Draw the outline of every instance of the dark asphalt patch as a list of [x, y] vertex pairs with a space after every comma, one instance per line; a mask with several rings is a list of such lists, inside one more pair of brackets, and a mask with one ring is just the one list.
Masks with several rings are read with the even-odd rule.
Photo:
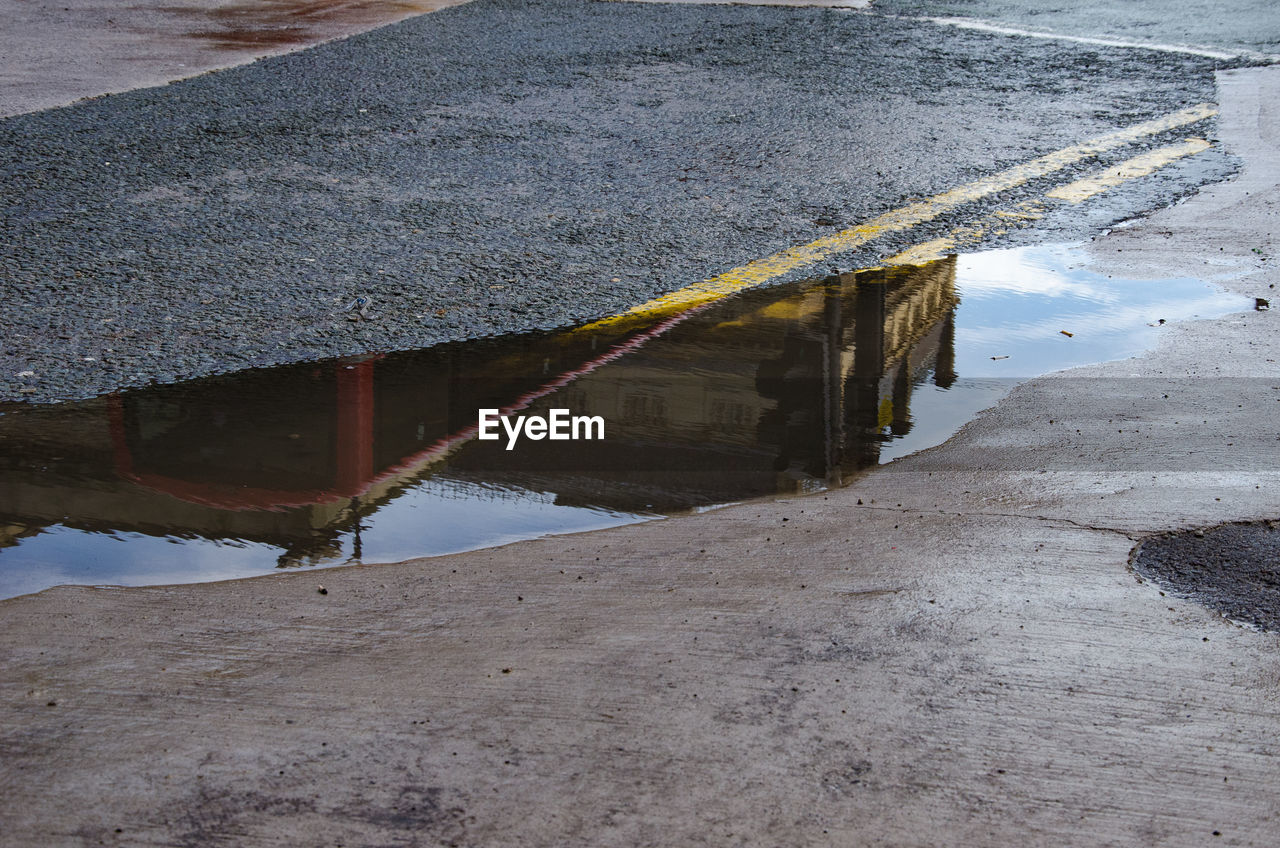
[[[620, 311], [647, 299], [1086, 138], [1214, 98], [1212, 60], [999, 36], [821, 9], [480, 0], [471, 4], [240, 68], [0, 122], [0, 293], [5, 331], [0, 348], [0, 398], [48, 401], [234, 370], [563, 326]], [[1111, 209], [1106, 222], [1147, 210], [1230, 170], [1223, 156], [1206, 153], [1210, 174], [1183, 168], [1175, 185]], [[958, 221], [954, 216], [874, 243], [838, 262], [843, 269], [874, 264], [909, 244], [945, 233]], [[352, 322], [345, 307], [360, 295], [372, 302], [374, 320]], [[1056, 229], [1055, 238], [1082, 237], [1101, 222], [1092, 220]], [[1100, 159], [1060, 173], [1066, 180], [1109, 162]]]
[[1136, 573], [1179, 595], [1196, 601], [1232, 619], [1267, 630], [1280, 630], [1280, 521], [1229, 524], [1207, 530], [1189, 530], [1147, 538], [1134, 549], [1129, 561]]

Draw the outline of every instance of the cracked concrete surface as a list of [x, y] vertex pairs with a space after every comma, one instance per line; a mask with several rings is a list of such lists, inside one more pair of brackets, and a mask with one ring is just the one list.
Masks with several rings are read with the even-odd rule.
[[[1134, 576], [1126, 561], [1136, 539], [1155, 531], [1280, 515], [1274, 406], [1280, 401], [1280, 343], [1274, 310], [1170, 327], [1161, 347], [1144, 357], [1030, 381], [942, 446], [881, 468], [847, 489], [807, 498], [742, 504], [710, 513], [442, 558], [194, 586], [121, 589], [60, 588], [0, 603], [0, 746], [5, 845], [416, 844], [544, 846], [675, 845], [1273, 845], [1278, 826], [1280, 663], [1275, 636], [1243, 628]], [[1280, 204], [1280, 67], [1222, 74], [1222, 140], [1246, 163], [1238, 178], [1099, 240], [1090, 248], [1100, 267], [1133, 276], [1207, 275], [1247, 295], [1266, 297], [1277, 282], [1275, 223]]]

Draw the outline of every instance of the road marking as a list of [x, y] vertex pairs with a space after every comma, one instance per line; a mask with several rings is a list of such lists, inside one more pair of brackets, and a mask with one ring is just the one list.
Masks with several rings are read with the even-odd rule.
[[1133, 49], [1142, 49], [1196, 56], [1225, 61], [1240, 59], [1257, 62], [1272, 63], [1280, 61], [1280, 56], [1245, 49], [1232, 51], [1226, 51], [1200, 46], [1171, 44], [1100, 37], [1077, 36], [1045, 31], [1027, 30], [978, 19], [959, 17], [891, 16], [901, 20], [928, 22], [963, 29], [1011, 36], [1061, 41], [1087, 45]]
[[769, 282], [785, 274], [858, 247], [886, 233], [906, 231], [963, 205], [1018, 186], [1142, 138], [1194, 123], [1217, 114], [1217, 108], [1211, 104], [1199, 104], [1050, 153], [998, 173], [880, 215], [860, 225], [746, 264], [638, 305], [620, 313], [583, 326], [578, 331], [587, 333], [643, 318], [653, 318], [722, 298], [731, 294]]
[[1188, 139], [1183, 143], [1169, 146], [1129, 159], [1097, 175], [1079, 180], [1056, 188], [1046, 193], [1046, 197], [1078, 203], [1129, 180], [1145, 176], [1183, 157], [1201, 152], [1212, 146], [1205, 139]]
[[948, 254], [956, 252], [959, 244], [959, 237], [951, 235], [920, 243], [909, 248], [883, 261], [885, 266], [910, 265], [919, 265], [942, 258]]
[[977, 245], [988, 235], [1002, 235], [1012, 230], [1029, 226], [1034, 222], [1043, 218], [1046, 210], [1042, 198], [1020, 202], [1011, 210], [998, 210], [987, 214], [974, 221], [958, 227], [945, 236], [915, 245], [882, 261], [885, 267], [922, 264], [940, 259], [961, 249]]
[[[571, 330], [569, 334], [597, 331], [608, 325], [639, 315], [651, 317], [659, 310], [668, 314], [665, 320], [609, 348], [604, 354], [565, 372], [532, 391], [520, 396], [500, 410], [503, 416], [529, 408], [532, 404], [605, 365], [636, 350], [710, 307], [712, 302], [742, 288], [738, 288], [678, 306], [644, 309], [651, 304], [674, 303], [673, 296], [696, 287], [692, 286], [618, 315]], [[995, 210], [945, 236], [915, 245], [885, 261], [885, 266], [927, 263], [941, 258], [961, 245], [976, 244], [987, 232], [1002, 233], [1011, 228], [1027, 226], [1043, 217], [1045, 209], [1043, 200], [1034, 199], [1021, 202], [1008, 209]], [[1093, 177], [1082, 179], [1051, 190], [1046, 196], [1078, 202], [1128, 180], [1144, 176], [1177, 159], [1210, 148], [1209, 142], [1200, 139], [1189, 139], [1181, 144], [1168, 146], [1130, 159]], [[476, 437], [478, 425], [467, 426], [386, 470], [371, 482], [366, 490], [410, 469], [416, 474], [445, 459]], [[1138, 130], [1198, 113], [1192, 110], [1210, 109], [1195, 120], [1217, 113], [1213, 108], [1203, 105], [1095, 139], [1077, 147], [1082, 148], [1124, 134], [1136, 133], [1135, 139], [1146, 133]], [[843, 235], [864, 230], [865, 225], [804, 246], [808, 248]], [[986, 182], [979, 181], [930, 199], [935, 200]], [[1066, 149], [1026, 164], [1032, 165], [1076, 148]], [[1017, 168], [988, 179], [995, 180], [1004, 178]], [[882, 426], [888, 421], [881, 410]], [[911, 209], [922, 204], [913, 204], [903, 209]]]
[[711, 5], [763, 5], [781, 7], [808, 7], [864, 10], [870, 6], [872, 0], [615, 0], [619, 2], [632, 2]]
[[[915, 245], [883, 261], [884, 266], [922, 264], [977, 244], [986, 234], [1001, 235], [1012, 229], [1022, 228], [1044, 217], [1045, 207], [1041, 200], [1030, 200], [1018, 204], [1010, 210], [998, 210], [982, 217], [978, 221], [957, 228], [945, 236]], [[1210, 143], [1202, 139], [1189, 139], [1182, 143], [1165, 147], [1132, 158], [1092, 176], [1053, 188], [1045, 194], [1044, 198], [1078, 203], [1130, 180], [1142, 177], [1185, 156], [1197, 154], [1211, 147]]]

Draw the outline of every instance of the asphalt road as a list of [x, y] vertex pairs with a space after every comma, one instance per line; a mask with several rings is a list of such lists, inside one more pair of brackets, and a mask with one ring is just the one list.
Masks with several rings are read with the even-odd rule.
[[1207, 50], [1272, 55], [1280, 54], [1280, 9], [1270, 0], [1169, 0], [1122, 3], [1092, 2], [1063, 3], [1058, 0], [909, 0], [877, 0], [875, 7], [878, 13], [975, 19], [1038, 32], [1083, 37], [1131, 40], [1162, 45], [1199, 47]]
[[[1075, 142], [1213, 98], [1213, 70], [1245, 61], [998, 35], [920, 21], [823, 9], [481, 0], [354, 37], [189, 80], [0, 121], [4, 343], [0, 348], [0, 398], [46, 401], [248, 367], [425, 345], [596, 318]], [[1234, 167], [1225, 155], [1211, 150], [1119, 194], [1020, 234], [1023, 240], [1084, 237], [1113, 221], [1166, 204]], [[843, 270], [869, 264], [1018, 195], [1015, 191], [968, 206], [909, 234], [885, 237], [833, 261]], [[1069, 169], [1064, 178], [1190, 134], [1213, 135], [1206, 121]], [[351, 321], [347, 306], [358, 296], [371, 300], [373, 320]]]

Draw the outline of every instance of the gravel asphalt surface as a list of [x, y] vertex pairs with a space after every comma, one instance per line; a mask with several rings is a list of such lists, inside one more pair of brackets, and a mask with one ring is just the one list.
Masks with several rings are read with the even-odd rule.
[[874, 9], [885, 14], [951, 16], [997, 22], [1003, 26], [1082, 37], [1118, 38], [1158, 44], [1201, 46], [1216, 51], [1280, 54], [1280, 8], [1271, 0], [1169, 0], [1135, 3], [1083, 2], [1065, 3], [1058, 0], [875, 0]]
[[[396, 349], [570, 323], [597, 317], [1101, 132], [1212, 99], [1215, 59], [1006, 37], [923, 23], [821, 9], [480, 0], [348, 39], [171, 84], [0, 121], [0, 207], [3, 224], [0, 288], [7, 332], [0, 350], [0, 399], [49, 401], [248, 367]], [[1100, 225], [1158, 206], [1230, 171], [1226, 155], [1211, 153], [1168, 171], [1099, 213], [1059, 224], [1055, 237], [1082, 237]], [[839, 262], [845, 268], [868, 264], [956, 223], [946, 217], [910, 234], [878, 241]], [[370, 320], [352, 321], [347, 306], [358, 296], [371, 301]], [[1148, 147], [1213, 129], [1202, 125], [1148, 140]]]
[[1130, 562], [1137, 573], [1154, 581], [1180, 596], [1195, 600], [1219, 612], [1229, 619], [1270, 631], [1280, 629], [1280, 584], [1275, 565], [1280, 558], [1279, 521], [1233, 523], [1206, 530], [1189, 530], [1159, 535], [1145, 541], [1134, 551]]

